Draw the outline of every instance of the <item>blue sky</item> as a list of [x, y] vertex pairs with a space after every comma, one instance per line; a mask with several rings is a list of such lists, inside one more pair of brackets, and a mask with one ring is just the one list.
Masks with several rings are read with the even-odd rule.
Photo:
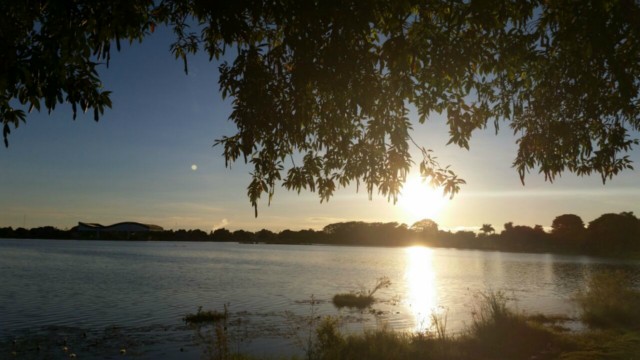
[[[267, 228], [272, 230], [320, 228], [332, 222], [354, 220], [412, 223], [422, 217], [379, 196], [370, 201], [366, 193], [350, 188], [338, 191], [328, 203], [320, 204], [317, 194], [288, 192], [283, 188], [278, 189], [271, 205], [261, 202], [257, 220], [246, 195], [250, 168], [241, 163], [225, 168], [221, 148], [212, 146], [216, 138], [235, 133], [234, 125], [227, 120], [230, 112], [230, 101], [223, 101], [218, 91], [216, 63], [210, 63], [206, 56], [190, 57], [189, 75], [184, 75], [182, 63], [169, 54], [170, 33], [159, 28], [151, 37], [113, 54], [110, 67], [101, 71], [105, 87], [112, 92], [113, 107], [96, 124], [90, 114], [71, 120], [71, 112], [67, 105], [59, 105], [53, 113], [33, 113], [28, 115], [27, 122], [11, 133], [9, 149], [0, 149], [0, 226], [31, 227], [50, 225], [68, 229], [81, 221], [107, 224], [127, 220], [153, 223], [168, 228], [198, 228], [208, 231], [216, 227], [253, 230]], [[511, 164], [516, 153], [515, 139], [505, 124], [497, 137], [492, 129], [474, 133], [470, 151], [445, 145], [448, 139], [444, 119], [434, 115], [426, 124], [416, 124], [414, 136], [418, 143], [434, 150], [441, 163], [450, 165], [467, 182], [460, 194], [432, 216], [444, 229], [473, 228], [489, 222], [499, 231], [508, 220], [518, 224], [549, 226], [556, 215], [574, 212], [587, 222], [606, 212], [633, 211], [640, 215], [640, 184], [638, 172], [628, 171], [603, 185], [598, 176], [580, 178], [566, 173], [551, 185], [536, 173], [528, 175], [524, 188]], [[640, 151], [636, 149], [631, 155], [636, 165], [640, 160]], [[417, 148], [413, 157], [419, 161]]]

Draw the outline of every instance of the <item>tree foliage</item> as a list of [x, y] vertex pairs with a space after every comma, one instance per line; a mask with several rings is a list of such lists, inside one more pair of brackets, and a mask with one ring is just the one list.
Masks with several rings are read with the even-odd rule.
[[495, 231], [494, 227], [490, 224], [483, 224], [481, 228], [480, 227], [480, 232], [485, 235], [487, 235], [495, 233]]
[[595, 251], [606, 249], [621, 251], [635, 250], [636, 251], [640, 249], [640, 220], [631, 212], [623, 212], [619, 214], [611, 213], [604, 214], [589, 223], [588, 228], [588, 245]]
[[583, 243], [585, 234], [586, 234], [583, 220], [578, 215], [572, 214], [565, 214], [555, 217], [551, 226], [552, 229], [551, 234], [562, 241], [577, 243]]
[[551, 226], [553, 234], [559, 234], [576, 231], [580, 231], [584, 229], [584, 223], [582, 219], [578, 215], [572, 214], [564, 214], [554, 218]]
[[61, 230], [50, 226], [28, 229], [0, 228], [0, 238], [17, 239], [65, 239], [88, 240], [102, 239], [123, 240], [199, 241], [281, 244], [312, 244], [374, 246], [422, 246], [507, 251], [582, 254], [610, 256], [637, 257], [640, 253], [640, 220], [631, 212], [624, 212], [617, 214], [604, 214], [590, 222], [586, 229], [578, 215], [566, 214], [556, 217], [550, 234], [540, 225], [533, 226], [515, 225], [511, 222], [504, 224], [504, 229], [501, 233], [488, 235], [490, 224], [483, 224], [484, 233], [478, 234], [472, 231], [457, 231], [441, 230], [435, 221], [428, 219], [420, 220], [409, 227], [405, 224], [355, 221], [328, 224], [320, 231], [310, 229], [304, 230], [286, 230], [275, 232], [265, 229], [255, 232], [243, 230], [230, 231], [223, 228], [207, 233], [201, 230], [170, 230], [132, 233], [124, 232], [101, 232], [100, 234], [80, 231], [75, 228], [68, 230]]
[[430, 219], [423, 219], [418, 221], [411, 225], [410, 229], [414, 231], [414, 232], [432, 234], [432, 235], [437, 234], [437, 233], [439, 229], [438, 224], [434, 221]]
[[434, 113], [446, 114], [451, 143], [468, 149], [472, 131], [506, 123], [517, 137], [518, 150], [513, 163], [523, 182], [530, 169], [540, 171], [549, 182], [566, 170], [581, 175], [597, 173], [605, 180], [632, 166], [626, 153], [639, 141], [631, 136], [640, 129], [640, 2], [632, 0], [590, 1], [448, 1], [387, 0], [326, 2], [293, 0], [214, 2], [186, 0], [85, 0], [65, 1], [29, 0], [0, 2], [0, 51], [0, 115], [6, 145], [10, 130], [26, 120], [25, 109], [52, 111], [59, 104], [68, 103], [75, 111], [93, 111], [96, 120], [112, 103], [95, 69], [109, 60], [113, 44], [144, 39], [156, 26], [169, 25], [177, 36], [170, 50], [188, 68], [188, 55], [202, 50], [219, 62], [221, 94], [234, 100], [231, 118], [238, 133], [218, 139], [228, 166], [240, 158], [253, 166], [248, 194], [253, 207], [264, 193], [270, 198], [279, 184], [290, 190], [318, 192], [322, 202], [328, 200], [337, 188], [353, 183], [364, 187], [370, 196], [376, 191], [395, 201], [413, 161], [409, 149], [414, 143], [423, 154], [419, 162], [420, 174], [453, 195], [464, 181], [446, 166], [441, 166], [431, 151], [412, 142], [409, 110], [416, 109], [422, 124]]

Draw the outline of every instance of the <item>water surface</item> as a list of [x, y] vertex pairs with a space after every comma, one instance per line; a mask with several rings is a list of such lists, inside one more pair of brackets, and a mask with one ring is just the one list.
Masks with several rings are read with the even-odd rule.
[[[267, 245], [224, 243], [0, 240], [0, 334], [3, 340], [45, 336], [51, 348], [73, 341], [76, 349], [87, 357], [117, 357], [120, 348], [127, 348], [130, 356], [141, 358], [199, 359], [202, 348], [194, 343], [195, 331], [183, 324], [182, 317], [198, 308], [222, 310], [226, 303], [234, 322], [234, 344], [241, 350], [252, 353], [281, 354], [302, 351], [296, 343], [296, 331], [310, 316], [329, 315], [342, 316], [344, 331], [359, 331], [385, 325], [401, 331], [429, 331], [431, 312], [447, 313], [447, 329], [453, 332], [460, 331], [470, 320], [475, 300], [480, 291], [501, 290], [514, 299], [513, 306], [522, 311], [577, 316], [577, 311], [570, 299], [584, 284], [591, 274], [606, 269], [627, 269], [640, 276], [640, 264], [636, 262], [587, 257], [543, 254], [522, 254], [450, 249]], [[378, 277], [388, 277], [393, 285], [377, 292], [376, 314], [335, 309], [331, 303], [333, 294], [371, 288]]]

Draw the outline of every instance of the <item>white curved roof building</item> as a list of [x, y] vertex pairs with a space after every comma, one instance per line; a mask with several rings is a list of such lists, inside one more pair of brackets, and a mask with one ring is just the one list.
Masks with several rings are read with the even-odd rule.
[[149, 224], [145, 224], [134, 222], [122, 222], [106, 226], [96, 223], [89, 223], [79, 222], [77, 227], [77, 231], [106, 232], [142, 232], [161, 231], [165, 230], [163, 228], [157, 225]]

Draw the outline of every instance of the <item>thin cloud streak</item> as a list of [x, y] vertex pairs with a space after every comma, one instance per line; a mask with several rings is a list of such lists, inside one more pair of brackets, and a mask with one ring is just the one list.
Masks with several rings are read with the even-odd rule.
[[608, 189], [573, 189], [551, 190], [534, 190], [512, 191], [498, 191], [461, 192], [460, 196], [469, 197], [489, 197], [493, 198], [500, 197], [551, 197], [555, 198], [560, 197], [577, 197], [600, 196], [598, 197], [625, 196], [640, 197], [640, 193], [635, 188], [612, 188]]

